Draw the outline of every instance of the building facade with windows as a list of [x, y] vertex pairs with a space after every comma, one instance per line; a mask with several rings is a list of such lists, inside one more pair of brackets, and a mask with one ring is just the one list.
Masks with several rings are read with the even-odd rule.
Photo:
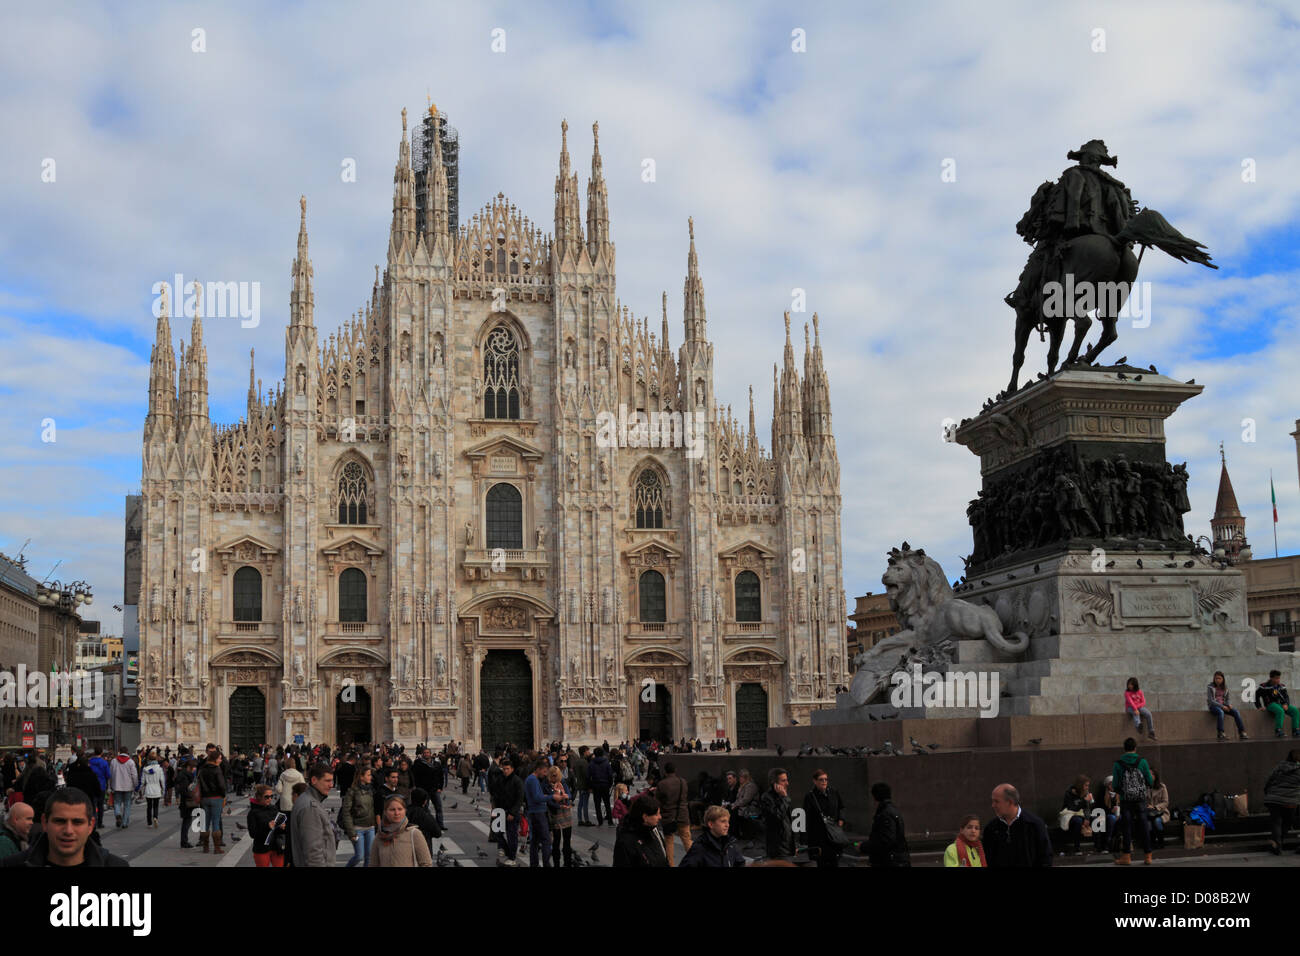
[[[584, 223], [563, 123], [552, 235], [544, 235], [500, 193], [457, 229], [448, 221], [446, 172], [434, 147], [417, 183], [404, 112], [387, 259], [360, 311], [323, 340], [317, 333], [304, 199], [285, 336], [285, 381], [265, 395], [251, 368], [246, 418], [228, 427], [210, 422], [201, 306], [176, 360], [166, 306], [157, 324], [143, 452], [140, 710], [143, 742], [247, 745], [269, 741], [438, 743], [452, 738], [483, 746], [695, 736], [762, 746], [766, 728], [834, 704], [834, 688], [847, 680], [839, 474], [820, 339], [806, 331], [802, 372], [797, 368], [787, 315], [783, 363], [774, 367], [771, 451], [760, 446], [751, 397], [747, 425], [735, 420], [716, 394], [693, 223], [689, 231], [681, 346], [671, 348], [665, 292], [659, 336], [617, 299], [607, 190], [594, 141]], [[654, 412], [663, 430], [639, 427]]]

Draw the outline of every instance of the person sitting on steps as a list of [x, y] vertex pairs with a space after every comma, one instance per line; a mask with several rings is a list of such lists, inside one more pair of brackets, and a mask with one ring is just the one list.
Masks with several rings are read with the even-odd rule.
[[1217, 725], [1217, 738], [1222, 741], [1227, 739], [1224, 729], [1224, 714], [1230, 714], [1236, 723], [1239, 741], [1248, 739], [1240, 711], [1232, 706], [1230, 693], [1223, 672], [1216, 671], [1211, 682], [1207, 687], [1207, 704], [1210, 711], [1215, 714]]
[[1140, 734], [1142, 725], [1141, 718], [1145, 716], [1148, 726], [1148, 736], [1152, 741], [1156, 739], [1152, 714], [1146, 705], [1145, 696], [1141, 690], [1138, 680], [1134, 677], [1130, 677], [1127, 682], [1126, 690], [1124, 696], [1125, 700], [1126, 712], [1132, 716], [1136, 730]]

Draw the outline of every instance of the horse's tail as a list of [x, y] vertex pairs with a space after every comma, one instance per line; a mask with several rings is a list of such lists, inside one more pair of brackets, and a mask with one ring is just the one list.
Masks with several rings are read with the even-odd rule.
[[1131, 242], [1139, 245], [1154, 246], [1182, 262], [1192, 261], [1214, 269], [1219, 269], [1212, 262], [1204, 244], [1183, 235], [1157, 211], [1149, 208], [1136, 213], [1114, 238], [1120, 242]]

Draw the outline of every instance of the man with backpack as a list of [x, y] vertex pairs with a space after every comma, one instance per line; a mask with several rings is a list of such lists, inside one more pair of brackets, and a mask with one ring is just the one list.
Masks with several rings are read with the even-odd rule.
[[1114, 863], [1121, 865], [1131, 865], [1132, 830], [1135, 825], [1140, 829], [1144, 854], [1144, 864], [1152, 863], [1151, 839], [1146, 810], [1149, 791], [1154, 781], [1148, 762], [1137, 754], [1137, 741], [1131, 737], [1124, 741], [1124, 752], [1115, 762], [1112, 769], [1115, 787], [1120, 803], [1119, 827], [1121, 840], [1121, 852]]

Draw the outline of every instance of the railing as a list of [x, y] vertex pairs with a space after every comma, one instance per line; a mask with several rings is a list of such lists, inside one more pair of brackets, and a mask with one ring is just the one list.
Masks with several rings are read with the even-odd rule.
[[1280, 652], [1294, 652], [1296, 648], [1296, 637], [1300, 632], [1300, 621], [1289, 621], [1266, 625], [1265, 635], [1270, 636], [1275, 636], [1279, 638], [1278, 646]]
[[761, 622], [738, 622], [738, 629], [741, 631], [759, 631], [762, 626]]
[[664, 622], [640, 622], [640, 629], [644, 632], [663, 632], [666, 626]]
[[261, 629], [261, 622], [235, 622], [235, 629], [236, 633], [260, 633]]
[[363, 632], [366, 626], [365, 622], [340, 622], [340, 631], [344, 633], [358, 633]]

